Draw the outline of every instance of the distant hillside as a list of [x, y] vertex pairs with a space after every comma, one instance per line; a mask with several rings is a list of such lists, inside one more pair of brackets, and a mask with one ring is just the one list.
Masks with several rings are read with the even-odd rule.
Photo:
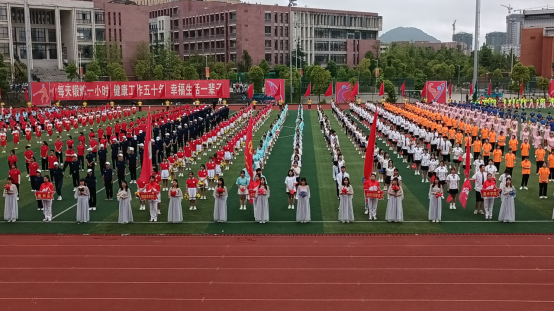
[[386, 43], [386, 44], [394, 42], [403, 41], [428, 41], [432, 43], [439, 43], [440, 41], [432, 36], [429, 35], [421, 30], [417, 28], [411, 27], [398, 27], [387, 32], [381, 35], [379, 39], [382, 43]]

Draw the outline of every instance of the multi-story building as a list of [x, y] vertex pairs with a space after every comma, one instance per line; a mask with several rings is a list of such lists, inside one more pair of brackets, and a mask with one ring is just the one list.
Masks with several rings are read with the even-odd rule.
[[521, 46], [521, 32], [523, 24], [523, 20], [524, 16], [523, 14], [511, 14], [506, 17], [506, 31], [507, 35], [506, 40], [506, 44], [510, 46]]
[[298, 45], [302, 51], [306, 53], [306, 61], [310, 64], [317, 62], [324, 64], [330, 59], [339, 64], [355, 65], [370, 51], [379, 54], [379, 47], [377, 39], [378, 32], [382, 27], [382, 18], [375, 13], [324, 10], [307, 8], [292, 8], [274, 5], [261, 5], [257, 4], [191, 1], [179, 1], [150, 6], [150, 19], [156, 19], [162, 16], [169, 16], [172, 27], [174, 50], [184, 57], [196, 54], [205, 55], [213, 55], [217, 61], [240, 61], [243, 50], [247, 50], [255, 64], [264, 59], [274, 65], [289, 63], [289, 54]]
[[554, 9], [544, 9], [540, 10], [524, 10], [523, 28], [521, 32], [521, 63], [527, 66], [534, 65], [536, 70], [537, 75], [547, 77], [553, 77], [552, 65], [554, 61]]
[[502, 45], [506, 45], [506, 39], [507, 35], [506, 32], [492, 32], [486, 34], [486, 45], [490, 48], [496, 53], [500, 53]]
[[501, 48], [500, 53], [504, 55], [512, 55], [512, 53], [514, 57], [520, 57], [521, 53], [521, 46], [509, 45], [502, 45]]
[[468, 50], [472, 51], [473, 47], [473, 34], [468, 33], [464, 32], [458, 32], [460, 33], [453, 34], [452, 39], [455, 42], [464, 43], [466, 46]]
[[[148, 41], [148, 25], [143, 22], [148, 17], [146, 8], [135, 5], [126, 5], [106, 0], [85, 1], [63, 0], [56, 1], [40, 0], [29, 0], [29, 9], [31, 29], [31, 40], [32, 48], [29, 67], [34, 70], [43, 69], [62, 70], [66, 64], [73, 62], [83, 67], [93, 59], [94, 45], [98, 42], [110, 42], [121, 47], [123, 63], [128, 74], [132, 74], [131, 61], [135, 56], [135, 48], [139, 41]], [[27, 53], [24, 8], [23, 0], [0, 0], [0, 50], [13, 66], [14, 62], [27, 63]]]

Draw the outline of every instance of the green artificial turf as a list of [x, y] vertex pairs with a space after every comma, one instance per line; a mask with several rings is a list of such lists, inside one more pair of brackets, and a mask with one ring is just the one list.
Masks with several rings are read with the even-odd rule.
[[[98, 193], [97, 211], [91, 211], [91, 223], [78, 225], [75, 221], [75, 208], [71, 180], [68, 176], [64, 179], [63, 200], [53, 202], [53, 215], [57, 217], [50, 223], [42, 223], [43, 213], [38, 210], [29, 183], [25, 179], [23, 155], [25, 143], [21, 145], [17, 153], [23, 178], [19, 204], [19, 220], [15, 223], [0, 222], [0, 233], [39, 233], [160, 234], [180, 233], [195, 234], [228, 234], [232, 233], [251, 234], [392, 233], [554, 233], [554, 224], [552, 220], [552, 199], [538, 200], [538, 177], [531, 174], [528, 191], [518, 191], [516, 199], [516, 224], [505, 224], [494, 221], [485, 221], [483, 215], [473, 215], [474, 191], [470, 195], [467, 209], [449, 210], [444, 202], [442, 223], [427, 222], [428, 186], [394, 155], [392, 157], [403, 178], [405, 195], [404, 202], [404, 223], [390, 224], [383, 221], [386, 207], [386, 200], [379, 201], [377, 221], [369, 221], [364, 212], [364, 198], [361, 184], [365, 160], [341, 129], [330, 110], [325, 111], [333, 128], [337, 130], [342, 150], [355, 192], [353, 203], [356, 222], [349, 224], [338, 223], [338, 201], [334, 182], [332, 178], [332, 160], [319, 125], [317, 110], [305, 110], [304, 115], [303, 150], [301, 177], [306, 177], [311, 189], [311, 224], [295, 223], [296, 210], [288, 210], [284, 183], [293, 150], [293, 138], [297, 111], [289, 111], [278, 139], [275, 144], [263, 171], [269, 183], [271, 194], [269, 202], [270, 210], [270, 222], [265, 224], [255, 223], [251, 204], [246, 211], [239, 210], [237, 188], [234, 183], [244, 165], [244, 153], [240, 153], [223, 177], [230, 194], [228, 201], [228, 223], [213, 223], [213, 198], [209, 192], [206, 200], [198, 201], [196, 211], [190, 211], [188, 202], [183, 201], [184, 224], [166, 224], [168, 199], [162, 196], [162, 214], [156, 223], [149, 223], [149, 211], [138, 211], [138, 201], [133, 199], [134, 224], [123, 225], [117, 224], [118, 201], [105, 202], [105, 191]], [[270, 123], [278, 117], [280, 112], [274, 110], [269, 118], [254, 135], [254, 146], [258, 143], [263, 133], [269, 129]], [[0, 176], [7, 177], [7, 154], [0, 154]], [[519, 156], [513, 176], [515, 184], [519, 186], [521, 175]], [[208, 156], [203, 156], [192, 169], [197, 172], [201, 164], [206, 162]], [[40, 147], [33, 139], [32, 148], [38, 156]], [[498, 215], [500, 200], [495, 200], [494, 217]], [[377, 146], [388, 151], [383, 142], [377, 139]], [[96, 174], [99, 179], [97, 189], [102, 188], [98, 167]], [[180, 184], [184, 184], [185, 178], [179, 178]], [[136, 191], [136, 185], [132, 184], [131, 189]], [[554, 191], [550, 185], [549, 196]], [[366, 133], [370, 131], [362, 125]], [[0, 204], [0, 214], [4, 207]]]

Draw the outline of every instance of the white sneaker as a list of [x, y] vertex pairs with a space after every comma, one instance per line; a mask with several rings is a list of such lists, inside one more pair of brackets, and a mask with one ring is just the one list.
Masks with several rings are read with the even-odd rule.
[[76, 191], [76, 188], [74, 188], [73, 191]]
[[526, 186], [523, 188], [526, 190], [528, 190], [528, 187]]
[[520, 187], [519, 190], [522, 190], [523, 188], [524, 187]]
[[162, 214], [161, 213], [160, 209], [158, 209], [157, 212], [158, 215]]
[[28, 174], [27, 173], [26, 178], [29, 178], [31, 176]]
[[423, 183], [426, 181], [423, 179], [420, 181]]
[[62, 199], [62, 197], [60, 196], [56, 199], [59, 201], [63, 200]]
[[368, 209], [367, 211], [366, 209], [364, 214], [368, 215], [369, 213]]

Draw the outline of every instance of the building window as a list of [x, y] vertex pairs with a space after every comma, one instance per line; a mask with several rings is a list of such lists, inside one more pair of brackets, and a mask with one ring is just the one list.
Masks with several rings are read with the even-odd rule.
[[48, 58], [51, 59], [57, 59], [57, 49], [55, 45], [49, 45], [47, 46], [48, 54]]
[[44, 44], [33, 44], [32, 47], [32, 55], [33, 59], [47, 59], [46, 50], [46, 45]]
[[19, 45], [19, 57], [22, 59], [26, 59], [27, 57], [26, 46], [24, 45]]
[[8, 28], [7, 26], [4, 26], [0, 27], [0, 38], [8, 38]]
[[288, 27], [285, 27], [285, 36], [288, 37]]
[[122, 39], [122, 31], [123, 30], [119, 29], [119, 40], [121, 43]]
[[95, 28], [95, 33], [96, 41], [105, 41], [105, 29], [101, 28], [97, 28], [96, 30]]
[[274, 54], [274, 64], [279, 64], [278, 61], [278, 54]]
[[79, 45], [78, 48], [79, 53], [81, 58], [89, 59], [93, 58], [93, 46], [91, 45]]
[[44, 29], [32, 28], [31, 31], [31, 41], [34, 42], [46, 42], [46, 30]]
[[95, 23], [98, 24], [103, 24], [105, 23], [104, 18], [104, 12], [95, 12]]
[[237, 58], [236, 54], [231, 54], [230, 57], [231, 61], [235, 62], [236, 64]]
[[7, 8], [5, 7], [0, 7], [0, 20], [7, 20]]
[[121, 14], [119, 11], [118, 16], [119, 26], [121, 26]]
[[283, 34], [283, 28], [281, 25], [280, 30], [280, 35], [282, 38]]
[[289, 49], [289, 45], [288, 40], [285, 40], [285, 48], [284, 46], [285, 50], [287, 50]]
[[56, 42], [56, 30], [54, 29], [48, 29], [48, 42], [52, 42], [52, 43]]
[[271, 26], [265, 26], [265, 34], [271, 34]]
[[109, 29], [109, 41], [112, 41], [112, 31], [113, 30]]
[[265, 21], [271, 21], [271, 13], [265, 13]]
[[76, 17], [77, 23], [88, 24], [92, 23], [91, 22], [91, 15], [90, 11], [76, 11]]
[[269, 63], [271, 63], [271, 55], [270, 53], [266, 53], [265, 56], [265, 60]]
[[265, 40], [265, 47], [267, 48], [271, 48], [271, 40]]
[[276, 25], [274, 28], [274, 36], [278, 36], [278, 28]]
[[280, 22], [283, 23], [283, 13], [280, 13]]
[[283, 42], [281, 39], [280, 44], [280, 50], [283, 50]]
[[278, 50], [278, 40], [275, 40], [274, 43], [274, 49], [277, 50]]
[[108, 13], [108, 25], [111, 25], [111, 16], [109, 12]]
[[346, 42], [331, 42], [330, 46], [330, 50], [333, 51], [346, 51]]
[[285, 23], [289, 23], [288, 14], [289, 13], [285, 13]]
[[331, 56], [331, 60], [338, 64], [346, 64], [346, 55], [344, 54], [332, 54]]
[[77, 35], [78, 41], [88, 41], [92, 40], [92, 32], [91, 28], [77, 28]]
[[4, 58], [9, 58], [9, 43], [0, 43], [0, 53], [4, 55]]
[[284, 63], [283, 60], [283, 54], [281, 54], [280, 57], [280, 63], [278, 63], [282, 65]]

